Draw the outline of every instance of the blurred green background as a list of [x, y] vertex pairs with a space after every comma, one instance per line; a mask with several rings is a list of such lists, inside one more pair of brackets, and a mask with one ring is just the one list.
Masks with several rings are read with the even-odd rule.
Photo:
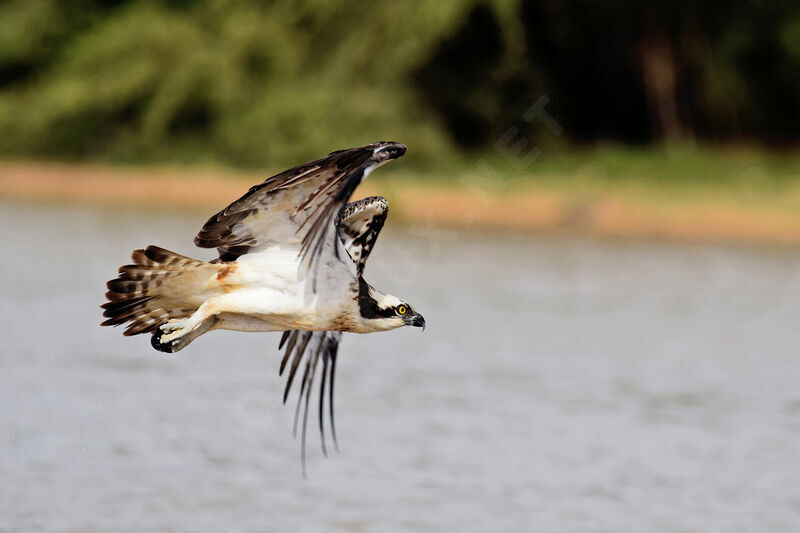
[[[548, 155], [613, 146], [610, 165], [620, 164], [613, 154], [667, 146], [746, 146], [791, 175], [800, 166], [790, 154], [800, 139], [800, 2], [747, 0], [680, 2], [519, 0], [469, 1], [422, 0], [415, 2], [207, 0], [3, 0], [0, 5], [0, 155], [7, 159], [97, 160], [132, 163], [210, 163], [241, 167], [282, 167], [337, 149], [389, 138], [410, 144], [409, 165], [425, 168], [462, 164], [496, 151], [497, 140], [510, 128]], [[526, 120], [525, 113], [542, 95], [548, 100], [546, 110], [564, 131], [559, 136], [542, 120]]]

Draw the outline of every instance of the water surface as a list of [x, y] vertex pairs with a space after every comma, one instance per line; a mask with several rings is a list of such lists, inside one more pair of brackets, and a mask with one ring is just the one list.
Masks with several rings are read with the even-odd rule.
[[301, 478], [298, 443], [291, 438], [293, 409], [280, 404], [278, 334], [212, 332], [171, 357], [150, 349], [148, 337], [122, 338], [121, 329], [98, 328], [104, 283], [135, 247], [157, 244], [194, 257], [210, 258], [190, 242], [208, 214], [179, 215], [0, 204], [2, 349], [0, 372], [0, 531], [351, 532], [453, 531], [552, 532], [797, 532], [800, 524], [800, 250], [773, 247], [707, 246], [441, 231], [388, 221], [365, 275], [374, 285], [408, 300], [425, 315], [429, 328], [344, 337], [335, 392], [341, 454], [322, 459], [316, 432], [309, 433], [308, 481]]

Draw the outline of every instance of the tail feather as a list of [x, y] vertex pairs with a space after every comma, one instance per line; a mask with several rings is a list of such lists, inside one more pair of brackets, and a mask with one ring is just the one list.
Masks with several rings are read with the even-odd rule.
[[101, 306], [104, 310], [103, 316], [107, 318], [101, 325], [106, 326], [114, 326], [130, 322], [123, 334], [127, 336], [139, 334], [156, 332], [158, 327], [170, 319], [190, 316], [202, 302], [201, 292], [207, 281], [216, 271], [216, 266], [205, 262], [189, 258], [156, 246], [149, 246], [143, 250], [135, 250], [132, 254], [133, 264], [120, 266], [118, 277], [107, 283], [108, 291], [105, 296], [109, 301]]

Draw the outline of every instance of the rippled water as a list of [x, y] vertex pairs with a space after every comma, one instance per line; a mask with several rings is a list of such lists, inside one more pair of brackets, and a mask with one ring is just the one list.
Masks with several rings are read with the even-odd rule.
[[192, 256], [210, 257], [190, 244], [206, 214], [176, 216], [57, 207], [22, 207], [0, 204], [2, 358], [0, 368], [0, 531], [361, 532], [439, 531], [568, 532], [797, 532], [800, 524], [800, 250], [771, 247], [705, 246], [436, 231], [390, 221], [367, 268], [367, 278], [379, 287], [410, 300], [425, 316], [429, 327], [345, 338], [337, 378], [337, 426], [342, 453], [322, 459], [316, 433], [310, 433], [308, 480], [301, 478], [298, 443], [291, 438], [293, 409], [280, 405], [278, 335], [212, 332], [172, 357], [152, 350], [146, 337], [123, 338], [120, 329], [99, 328], [103, 286], [133, 249], [153, 242]]

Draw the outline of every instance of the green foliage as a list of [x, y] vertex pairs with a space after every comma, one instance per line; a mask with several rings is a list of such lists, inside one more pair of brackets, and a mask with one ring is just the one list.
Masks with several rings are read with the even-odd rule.
[[[448, 146], [447, 137], [418, 103], [404, 79], [409, 69], [420, 61], [445, 24], [460, 11], [457, 3], [442, 5], [436, 1], [376, 5], [357, 1], [304, 3], [215, 0], [207, 2], [172, 2], [145, 0], [124, 2], [112, 9], [99, 9], [84, 18], [95, 23], [70, 23], [56, 1], [34, 0], [3, 5], [16, 19], [0, 36], [0, 73], [25, 60], [33, 72], [28, 79], [0, 84], [0, 129], [14, 134], [0, 136], [0, 151], [9, 154], [67, 157], [103, 157], [127, 160], [154, 159], [218, 160], [239, 165], [259, 165], [287, 158], [311, 157], [332, 149], [382, 139], [413, 139], [424, 148], [416, 152], [429, 155]], [[56, 52], [41, 44], [59, 37]]]
[[[619, 140], [638, 143], [678, 136], [717, 139], [763, 138], [790, 141], [800, 138], [800, 11], [792, 3], [733, 0], [721, 11], [709, 2], [649, 5], [627, 1], [607, 5], [587, 0], [566, 3], [549, 0], [420, 0], [413, 2], [326, 0], [0, 0], [0, 155], [145, 161], [219, 162], [242, 166], [283, 165], [335, 149], [388, 138], [412, 144], [408, 164], [429, 165], [456, 158], [467, 150], [489, 150], [499, 135], [513, 125], [534, 141], [553, 136], [539, 123], [521, 120], [525, 109], [544, 93], [552, 102], [550, 109], [573, 141]], [[663, 60], [668, 76], [647, 67], [653, 58]]]

